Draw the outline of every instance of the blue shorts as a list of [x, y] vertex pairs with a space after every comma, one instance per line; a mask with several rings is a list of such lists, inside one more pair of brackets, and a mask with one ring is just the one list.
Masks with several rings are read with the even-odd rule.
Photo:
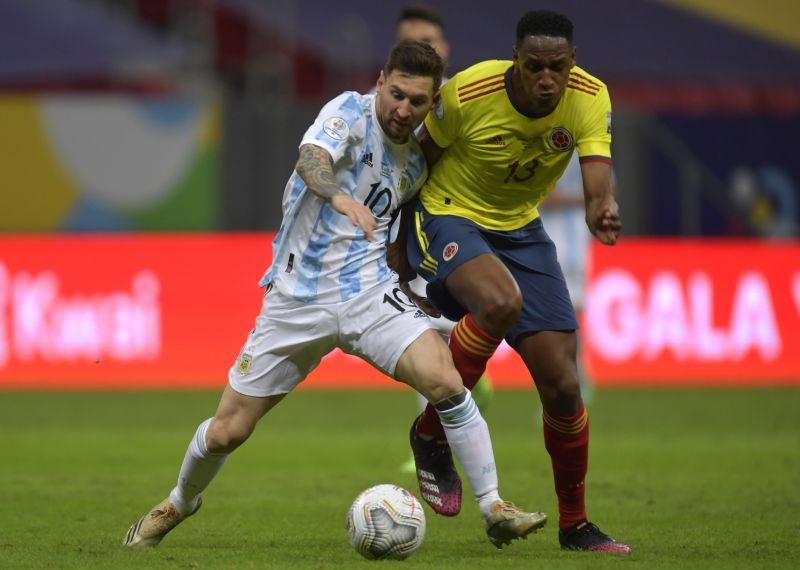
[[465, 218], [454, 216], [429, 214], [421, 204], [417, 204], [407, 246], [408, 259], [416, 272], [428, 281], [427, 293], [432, 302], [451, 320], [459, 320], [467, 311], [446, 291], [445, 282], [450, 273], [461, 264], [484, 253], [493, 254], [508, 268], [522, 292], [523, 302], [520, 317], [506, 337], [506, 341], [513, 347], [521, 335], [541, 331], [572, 331], [579, 328], [562, 270], [557, 260], [555, 245], [545, 231], [541, 219], [537, 218], [522, 228], [508, 232], [488, 230]]

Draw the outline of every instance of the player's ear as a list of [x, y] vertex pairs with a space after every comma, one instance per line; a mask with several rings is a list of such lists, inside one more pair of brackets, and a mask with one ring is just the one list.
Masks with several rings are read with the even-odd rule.
[[379, 76], [376, 83], [376, 91], [379, 91], [384, 83], [385, 83], [385, 78], [383, 70], [381, 70], [379, 74]]
[[449, 60], [449, 54], [450, 50], [448, 41], [441, 40], [439, 47], [439, 54], [445, 63]]
[[574, 45], [571, 50], [571, 61], [570, 66], [573, 67], [576, 65], [576, 48]]

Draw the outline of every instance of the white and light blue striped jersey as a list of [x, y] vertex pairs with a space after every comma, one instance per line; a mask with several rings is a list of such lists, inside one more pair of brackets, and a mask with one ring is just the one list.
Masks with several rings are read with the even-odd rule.
[[354, 198], [370, 207], [378, 224], [371, 241], [367, 240], [363, 231], [334, 209], [329, 202], [311, 192], [296, 171], [292, 173], [284, 191], [282, 224], [273, 242], [273, 263], [259, 282], [261, 286], [271, 284], [285, 295], [305, 303], [335, 303], [345, 301], [372, 287], [389, 279], [391, 273], [386, 261], [386, 243], [393, 213], [417, 192], [427, 176], [427, 167], [418, 142], [413, 136], [404, 144], [393, 143], [383, 132], [375, 112], [375, 96], [346, 92], [326, 104], [299, 144], [313, 144], [326, 150], [332, 156], [334, 173], [339, 187]]

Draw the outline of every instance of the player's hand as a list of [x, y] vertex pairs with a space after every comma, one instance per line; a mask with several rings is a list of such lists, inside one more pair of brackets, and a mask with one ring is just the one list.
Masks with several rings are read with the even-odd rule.
[[373, 231], [377, 228], [377, 223], [372, 212], [368, 207], [345, 194], [337, 194], [331, 198], [330, 202], [334, 209], [341, 214], [347, 216], [354, 225], [360, 228], [364, 231], [367, 240], [373, 241]]
[[412, 280], [417, 276], [408, 261], [405, 248], [405, 244], [398, 241], [387, 243], [387, 252], [386, 254], [388, 267], [393, 271], [398, 274], [400, 282], [407, 282]]
[[586, 219], [587, 224], [592, 234], [605, 245], [615, 245], [622, 228], [621, 218], [617, 201], [612, 199], [611, 200], [595, 208], [587, 208]]
[[417, 305], [417, 307], [428, 315], [433, 318], [438, 318], [442, 316], [440, 311], [430, 302], [428, 298], [418, 295], [412, 290], [408, 281], [400, 279], [399, 286], [400, 290], [413, 302]]

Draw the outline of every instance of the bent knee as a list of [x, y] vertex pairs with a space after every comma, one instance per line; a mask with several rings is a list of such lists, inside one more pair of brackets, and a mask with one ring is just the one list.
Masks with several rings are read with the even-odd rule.
[[426, 390], [427, 393], [423, 394], [432, 404], [434, 404], [461, 393], [464, 391], [464, 386], [460, 376], [454, 368], [450, 370], [444, 370], [430, 378]]
[[507, 291], [501, 290], [495, 291], [488, 295], [484, 296], [481, 301], [478, 313], [478, 319], [485, 322], [490, 323], [500, 324], [506, 329], [511, 327], [518, 319], [521, 312], [523, 299], [520, 291], [516, 287]]
[[206, 433], [206, 446], [209, 452], [214, 453], [230, 453], [247, 440], [252, 433], [255, 426], [242, 421], [230, 420], [221, 420], [214, 418], [209, 427]]
[[571, 415], [577, 412], [580, 406], [581, 396], [580, 384], [577, 379], [570, 376], [566, 376], [553, 382], [539, 384], [539, 391], [543, 406], [549, 413], [559, 415]]

